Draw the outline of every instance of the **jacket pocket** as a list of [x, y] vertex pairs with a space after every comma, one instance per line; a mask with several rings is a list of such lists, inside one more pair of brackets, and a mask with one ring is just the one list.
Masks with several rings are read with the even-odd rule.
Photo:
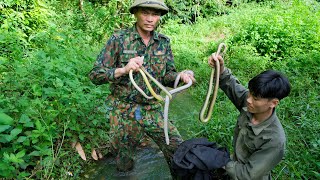
[[122, 68], [126, 66], [128, 64], [129, 60], [135, 57], [137, 57], [137, 54], [131, 53], [122, 53], [120, 56], [120, 67]]
[[151, 58], [151, 68], [153, 72], [152, 73], [158, 78], [162, 79], [162, 77], [164, 77], [166, 73], [166, 69], [167, 55], [165, 52], [166, 51], [159, 51], [155, 50], [154, 52], [153, 50], [153, 56]]

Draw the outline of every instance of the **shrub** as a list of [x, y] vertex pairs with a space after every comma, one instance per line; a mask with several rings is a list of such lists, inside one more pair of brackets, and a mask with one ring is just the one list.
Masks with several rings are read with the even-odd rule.
[[284, 8], [278, 8], [272, 9], [262, 12], [258, 12], [242, 26], [241, 31], [237, 32], [230, 42], [235, 45], [252, 45], [260, 55], [263, 56], [269, 57], [274, 60], [280, 60], [287, 57], [292, 57], [300, 53], [307, 53], [313, 50], [319, 50], [320, 47], [316, 45], [319, 40], [319, 30], [320, 24], [317, 18], [317, 11], [310, 7], [296, 0], [290, 9]]

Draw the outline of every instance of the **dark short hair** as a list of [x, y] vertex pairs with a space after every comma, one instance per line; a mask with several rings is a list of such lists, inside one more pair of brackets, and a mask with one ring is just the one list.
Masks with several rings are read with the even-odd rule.
[[278, 98], [280, 100], [288, 96], [290, 92], [291, 88], [291, 86], [288, 79], [284, 75], [279, 72], [272, 70], [268, 70], [261, 73], [250, 80], [249, 83], [248, 87], [251, 94], [256, 97], [266, 98], [270, 99], [274, 98]]

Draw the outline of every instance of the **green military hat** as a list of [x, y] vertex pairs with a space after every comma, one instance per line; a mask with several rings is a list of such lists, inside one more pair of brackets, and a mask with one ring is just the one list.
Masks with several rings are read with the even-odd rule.
[[135, 0], [134, 2], [129, 9], [130, 13], [134, 14], [134, 9], [138, 7], [144, 7], [156, 9], [161, 10], [161, 15], [165, 15], [167, 12], [168, 14], [169, 8], [165, 5], [164, 0]]

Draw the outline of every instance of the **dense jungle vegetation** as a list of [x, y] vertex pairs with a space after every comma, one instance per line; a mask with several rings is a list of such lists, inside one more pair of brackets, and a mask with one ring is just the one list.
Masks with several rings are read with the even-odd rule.
[[[63, 179], [80, 177], [84, 166], [96, 162], [90, 157], [84, 162], [71, 145], [79, 141], [86, 152], [91, 152], [92, 147], [104, 154], [108, 153], [108, 125], [104, 117], [103, 100], [109, 94], [108, 85], [95, 86], [90, 81], [87, 75], [91, 69], [98, 53], [114, 30], [132, 25], [134, 19], [127, 11], [133, 0], [48, 0], [1, 0], [0, 6], [0, 179]], [[170, 37], [177, 70], [191, 69], [196, 73], [197, 85], [188, 90], [195, 100], [204, 102], [211, 70], [207, 64], [207, 57], [216, 50], [219, 42], [225, 42], [229, 48], [225, 57], [226, 64], [245, 86], [253, 76], [264, 70], [269, 69], [279, 70], [287, 75], [292, 85], [292, 91], [289, 97], [282, 101], [277, 111], [287, 135], [286, 158], [272, 171], [273, 179], [320, 179], [320, 74], [320, 1], [310, 0], [260, 0], [252, 1], [234, 0], [230, 1], [206, 0], [187, 1], [177, 0], [166, 0], [171, 12], [162, 18], [162, 23], [158, 30]], [[188, 137], [205, 137], [231, 148], [233, 130], [238, 112], [220, 90], [212, 118], [207, 124], [200, 124], [198, 120], [190, 118], [194, 130], [189, 132]], [[177, 128], [184, 124], [176, 120]]]

